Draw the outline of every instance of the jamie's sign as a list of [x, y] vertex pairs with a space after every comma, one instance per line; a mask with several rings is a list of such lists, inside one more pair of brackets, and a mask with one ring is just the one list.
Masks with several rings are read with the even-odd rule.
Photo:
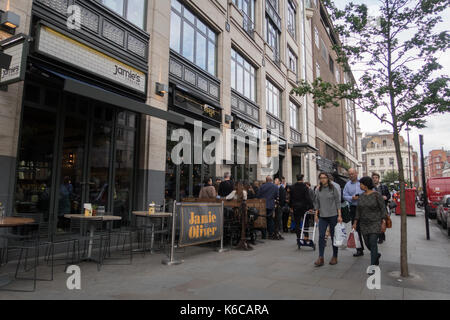
[[23, 81], [25, 77], [27, 56], [28, 54], [28, 39], [24, 34], [19, 34], [19, 35], [12, 37], [0, 42], [0, 46], [2, 53], [11, 57], [11, 62], [9, 68], [5, 68], [0, 70], [0, 85], [6, 85], [21, 81]]
[[145, 73], [112, 57], [66, 35], [45, 25], [41, 25], [38, 34], [37, 52], [57, 59], [88, 72], [139, 92], [145, 94], [147, 79]]
[[223, 233], [223, 209], [222, 204], [206, 203], [183, 203], [180, 208], [180, 235], [179, 246], [183, 247], [218, 241], [220, 241]]

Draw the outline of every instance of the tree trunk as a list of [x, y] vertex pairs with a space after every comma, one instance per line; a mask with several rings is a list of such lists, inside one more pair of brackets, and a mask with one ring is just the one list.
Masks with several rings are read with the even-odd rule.
[[401, 154], [401, 149], [398, 129], [394, 127], [394, 142], [396, 151], [397, 161], [399, 169], [400, 195], [401, 222], [401, 245], [400, 249], [401, 259], [400, 258], [401, 276], [404, 277], [408, 277], [409, 275], [408, 261], [407, 244], [407, 223], [406, 204], [405, 185], [405, 181], [403, 164], [403, 160]]

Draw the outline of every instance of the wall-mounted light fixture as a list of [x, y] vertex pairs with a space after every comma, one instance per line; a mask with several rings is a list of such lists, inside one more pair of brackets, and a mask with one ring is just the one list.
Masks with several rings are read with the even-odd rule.
[[20, 16], [17, 14], [11, 11], [7, 11], [5, 12], [1, 12], [0, 25], [3, 29], [13, 34], [14, 34], [15, 30], [20, 26]]
[[157, 82], [156, 85], [156, 94], [160, 96], [164, 97], [169, 91], [168, 85], [167, 85]]
[[229, 124], [234, 121], [234, 117], [230, 115], [225, 115], [225, 123]]

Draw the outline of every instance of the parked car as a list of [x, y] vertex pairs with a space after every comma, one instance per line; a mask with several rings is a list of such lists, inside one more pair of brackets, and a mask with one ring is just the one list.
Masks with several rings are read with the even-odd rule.
[[428, 179], [427, 185], [428, 205], [428, 209], [430, 219], [435, 219], [437, 215], [437, 208], [440, 202], [444, 196], [450, 194], [450, 177], [445, 177], [443, 178], [432, 178]]
[[438, 223], [442, 225], [444, 229], [450, 229], [450, 224], [448, 223], [449, 219], [450, 196], [450, 195], [445, 195], [440, 202], [438, 207], [437, 210], [437, 219]]

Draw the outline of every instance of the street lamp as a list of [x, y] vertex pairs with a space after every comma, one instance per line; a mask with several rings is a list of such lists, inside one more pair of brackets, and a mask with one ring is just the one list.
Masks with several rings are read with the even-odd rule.
[[411, 127], [410, 129], [408, 124], [407, 123], [407, 128], [405, 130], [407, 131], [408, 147], [408, 155], [409, 161], [408, 159], [409, 165], [409, 180], [410, 184], [412, 184], [411, 169], [411, 161], [410, 144], [410, 139], [409, 132], [411, 131]]

